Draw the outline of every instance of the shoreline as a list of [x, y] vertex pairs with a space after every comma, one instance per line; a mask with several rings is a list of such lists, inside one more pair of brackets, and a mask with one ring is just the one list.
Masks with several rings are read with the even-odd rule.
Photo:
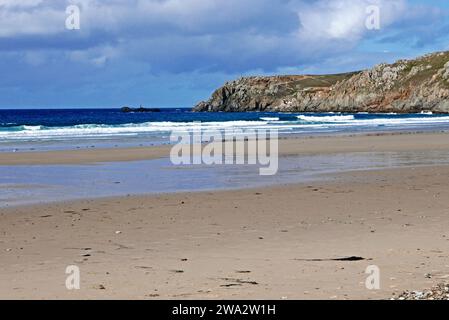
[[[171, 164], [169, 157], [171, 146], [142, 148], [114, 149], [97, 149], [35, 153], [31, 156], [17, 157], [18, 153], [0, 155], [0, 174], [4, 177], [1, 181], [0, 188], [3, 194], [0, 198], [0, 208], [17, 207], [28, 205], [87, 199], [97, 199], [130, 195], [154, 195], [189, 192], [203, 192], [227, 190], [241, 190], [282, 185], [291, 185], [314, 181], [327, 181], [329, 176], [347, 172], [419, 166], [449, 165], [449, 133], [409, 133], [405, 134], [382, 134], [308, 137], [279, 139], [278, 172], [273, 176], [261, 177], [258, 170], [263, 166], [204, 165], [178, 166]], [[1, 166], [2, 160], [9, 163]]]
[[[341, 134], [334, 136], [329, 135], [284, 137], [279, 137], [279, 155], [314, 154], [361, 152], [391, 151], [422, 150], [420, 151], [449, 149], [449, 141], [444, 141], [449, 132], [439, 130], [437, 131], [417, 131]], [[169, 157], [172, 145], [162, 145], [164, 146], [109, 148], [95, 148], [83, 150], [36, 151], [30, 152], [0, 152], [0, 165], [6, 166], [21, 165], [39, 165], [90, 164], [104, 162], [119, 162], [149, 160]], [[428, 142], [428, 137], [434, 140]], [[409, 139], [415, 137], [416, 140]]]

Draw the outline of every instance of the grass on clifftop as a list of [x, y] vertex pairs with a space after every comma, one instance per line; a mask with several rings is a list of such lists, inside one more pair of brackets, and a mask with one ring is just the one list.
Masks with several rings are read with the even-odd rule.
[[[396, 85], [418, 85], [426, 81], [431, 79], [439, 70], [443, 68], [445, 64], [449, 61], [449, 52], [442, 52], [422, 57], [415, 60], [410, 60], [406, 62], [406, 68], [401, 72], [401, 76], [405, 78], [405, 82], [401, 83], [400, 82]], [[419, 72], [409, 78], [406, 78], [411, 72], [414, 67], [421, 68]], [[442, 79], [438, 79], [440, 84], [444, 87], [449, 88], [449, 82]], [[394, 64], [398, 65], [399, 63]]]
[[325, 75], [317, 75], [295, 76], [290, 76], [285, 78], [286, 82], [283, 84], [285, 84], [278, 94], [289, 94], [291, 95], [296, 93], [299, 91], [303, 91], [307, 89], [313, 90], [314, 89], [319, 89], [328, 88], [336, 84], [337, 82], [349, 79], [359, 72], [352, 72], [350, 73], [337, 74]]

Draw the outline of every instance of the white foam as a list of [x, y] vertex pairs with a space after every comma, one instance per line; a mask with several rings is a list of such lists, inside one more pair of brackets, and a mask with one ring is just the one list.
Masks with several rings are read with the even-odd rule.
[[173, 131], [184, 132], [201, 129], [206, 130], [215, 130], [232, 129], [236, 130], [255, 129], [277, 129], [283, 132], [304, 131], [337, 130], [355, 127], [373, 128], [382, 126], [389, 127], [417, 127], [444, 124], [449, 125], [449, 116], [439, 116], [389, 117], [379, 117], [368, 119], [357, 119], [352, 115], [315, 116], [309, 115], [298, 115], [298, 119], [303, 121], [281, 121], [277, 120], [251, 121], [195, 122], [159, 122], [133, 123], [118, 125], [109, 125], [87, 124], [65, 127], [24, 126], [12, 127], [19, 130], [11, 130], [11, 126], [4, 131], [0, 130], [0, 141], [15, 140], [61, 140], [75, 138], [101, 138], [123, 136], [137, 136], [143, 134], [153, 134], [157, 135], [168, 134]]
[[313, 122], [338, 122], [354, 120], [354, 116], [352, 115], [348, 115], [328, 116], [314, 116], [299, 115], [297, 118], [304, 121]]
[[261, 117], [260, 120], [267, 121], [278, 121], [281, 119], [278, 117]]
[[22, 127], [26, 130], [33, 131], [37, 131], [41, 129], [43, 127], [39, 126], [29, 126], [25, 125]]
[[220, 130], [230, 128], [240, 129], [249, 128], [262, 128], [267, 125], [267, 121], [228, 121], [226, 122], [151, 122], [136, 124], [133, 123], [113, 126], [109, 125], [86, 124], [66, 127], [22, 126], [23, 130], [17, 131], [0, 131], [0, 139], [10, 139], [14, 140], [27, 139], [40, 139], [67, 138], [73, 137], [82, 138], [117, 136], [125, 135], [125, 136], [149, 133], [160, 133], [164, 132], [169, 133], [173, 131], [188, 131], [201, 129], [216, 130]]
[[[390, 125], [390, 126], [394, 125], [398, 126], [403, 125], [421, 125], [436, 124], [449, 123], [449, 116], [443, 116], [441, 117], [430, 117], [408, 118], [386, 118], [364, 119], [357, 119], [349, 122], [348, 125], [359, 126], [365, 126], [363, 125], [369, 126]], [[335, 125], [339, 125], [337, 122]]]

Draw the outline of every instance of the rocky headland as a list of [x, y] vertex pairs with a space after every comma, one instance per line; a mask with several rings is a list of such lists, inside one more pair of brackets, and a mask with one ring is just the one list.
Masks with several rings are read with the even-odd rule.
[[211, 98], [196, 105], [193, 110], [199, 112], [212, 112], [216, 111], [235, 112], [258, 111], [291, 112], [346, 112], [411, 113], [420, 112], [449, 113], [449, 51], [429, 54], [413, 60], [400, 60], [393, 64], [380, 64], [368, 70], [332, 75], [304, 75], [244, 77], [227, 83], [213, 93]]

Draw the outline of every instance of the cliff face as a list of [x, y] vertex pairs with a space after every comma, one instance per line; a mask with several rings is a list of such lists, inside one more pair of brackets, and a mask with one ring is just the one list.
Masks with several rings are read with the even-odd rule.
[[424, 56], [414, 60], [401, 60], [393, 64], [381, 64], [369, 70], [339, 75], [251, 77], [242, 78], [228, 83], [214, 92], [211, 98], [207, 101], [201, 102], [194, 107], [194, 111], [223, 111], [232, 112], [255, 111], [302, 112], [393, 112], [402, 113], [426, 111], [431, 111], [437, 113], [449, 113], [449, 52], [441, 52]]

